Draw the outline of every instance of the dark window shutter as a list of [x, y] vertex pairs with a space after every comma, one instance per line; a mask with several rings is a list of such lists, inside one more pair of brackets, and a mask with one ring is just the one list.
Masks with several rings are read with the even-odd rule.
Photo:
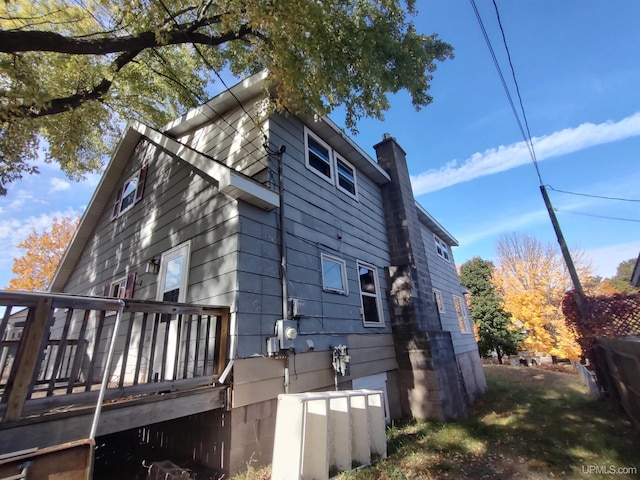
[[144, 193], [145, 183], [148, 168], [148, 164], [145, 163], [141, 168], [138, 180], [138, 184], [137, 188], [135, 201], [136, 203], [142, 199]]
[[134, 272], [130, 273], [127, 277], [125, 289], [125, 293], [124, 298], [133, 298], [134, 289], [136, 277], [136, 273]]
[[121, 186], [118, 190], [117, 192], [116, 199], [114, 203], [111, 218], [112, 220], [118, 217], [119, 212], [120, 208], [121, 198], [122, 200], [123, 187]]
[[105, 297], [109, 297], [111, 293], [111, 285], [110, 283], [106, 283], [103, 288], [103, 296]]

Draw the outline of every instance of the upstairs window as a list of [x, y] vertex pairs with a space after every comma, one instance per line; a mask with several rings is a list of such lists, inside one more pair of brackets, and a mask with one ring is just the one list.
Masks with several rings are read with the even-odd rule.
[[450, 261], [449, 248], [447, 244], [434, 234], [434, 240], [437, 254], [442, 258], [447, 261]]
[[332, 166], [331, 151], [329, 147], [308, 131], [305, 137], [306, 143], [306, 162], [308, 167], [313, 171], [319, 175], [330, 181], [332, 180]]
[[322, 271], [323, 289], [326, 291], [348, 295], [346, 273], [346, 266], [344, 261], [337, 258], [322, 254], [321, 260], [322, 266]]
[[121, 215], [132, 208], [136, 203], [142, 199], [143, 195], [146, 176], [148, 166], [145, 164], [140, 170], [126, 180], [122, 186], [118, 189], [112, 212], [112, 219], [118, 218]]
[[347, 161], [339, 155], [327, 144], [305, 127], [305, 160], [307, 168], [322, 178], [336, 186], [338, 190], [342, 191], [357, 200], [357, 178], [356, 169]]
[[362, 311], [363, 321], [365, 326], [383, 326], [380, 298], [380, 291], [377, 278], [377, 272], [375, 268], [358, 262], [358, 268], [360, 288]]
[[348, 163], [336, 155], [337, 186], [341, 190], [353, 196], [356, 196], [356, 180], [355, 169]]

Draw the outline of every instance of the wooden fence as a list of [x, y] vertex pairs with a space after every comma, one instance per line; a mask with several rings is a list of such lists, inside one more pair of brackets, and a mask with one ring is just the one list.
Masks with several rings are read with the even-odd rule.
[[607, 364], [606, 374], [609, 378], [608, 383], [615, 388], [615, 393], [623, 407], [638, 429], [640, 429], [640, 336], [623, 338], [613, 338], [599, 337], [598, 342]]

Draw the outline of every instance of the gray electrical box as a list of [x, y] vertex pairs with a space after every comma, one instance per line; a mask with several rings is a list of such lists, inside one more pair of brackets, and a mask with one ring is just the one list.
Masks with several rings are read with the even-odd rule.
[[287, 350], [295, 347], [295, 340], [298, 335], [298, 328], [297, 321], [291, 320], [282, 319], [277, 321], [276, 328], [281, 350]]
[[268, 338], [267, 339], [267, 353], [269, 357], [275, 356], [279, 353], [280, 349], [279, 346], [280, 342], [278, 338], [276, 337], [270, 337]]
[[291, 316], [295, 318], [307, 316], [308, 314], [308, 307], [307, 303], [303, 300], [295, 298], [291, 299]]

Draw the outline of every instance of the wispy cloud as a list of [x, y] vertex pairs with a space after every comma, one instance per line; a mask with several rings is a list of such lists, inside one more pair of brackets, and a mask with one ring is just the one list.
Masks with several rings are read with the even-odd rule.
[[[411, 177], [413, 191], [416, 196], [443, 189], [456, 184], [472, 180], [476, 178], [501, 172], [523, 165], [531, 161], [526, 144], [521, 142], [506, 146], [502, 146], [473, 154], [460, 165], [454, 160], [437, 170], [433, 169]], [[532, 138], [537, 158], [540, 161], [578, 151], [597, 145], [613, 142], [640, 135], [640, 111], [617, 122], [610, 121], [598, 124], [586, 123], [574, 128], [565, 129], [546, 136]]]
[[458, 238], [461, 245], [469, 246], [477, 242], [486, 238], [490, 238], [503, 233], [518, 231], [540, 225], [549, 221], [548, 213], [544, 208], [527, 212], [521, 212], [508, 217], [495, 218], [490, 222], [477, 226], [477, 225], [467, 233], [464, 233]]
[[56, 192], [63, 191], [70, 189], [71, 185], [70, 183], [66, 181], [56, 177], [55, 177], [50, 180], [51, 189], [50, 187], [49, 193], [52, 193]]

